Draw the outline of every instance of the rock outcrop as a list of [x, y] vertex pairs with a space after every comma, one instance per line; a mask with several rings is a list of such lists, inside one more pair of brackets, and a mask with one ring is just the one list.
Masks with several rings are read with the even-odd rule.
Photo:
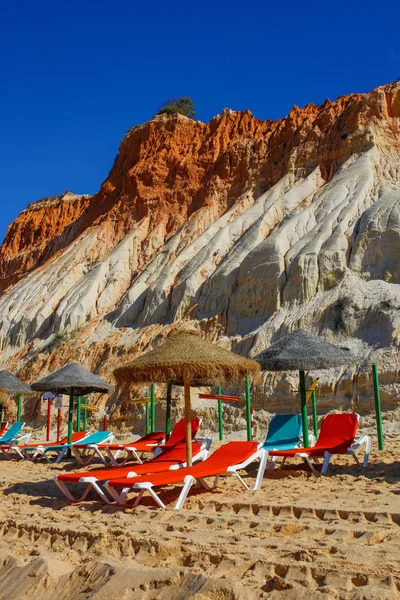
[[[130, 130], [124, 138], [114, 165], [98, 193], [91, 197], [69, 193], [30, 204], [9, 228], [0, 254], [0, 365], [15, 368], [30, 379], [74, 359], [107, 377], [118, 363], [133, 357], [180, 322], [190, 320], [211, 338], [252, 357], [284, 332], [302, 326], [382, 362], [382, 367], [392, 374], [386, 397], [394, 403], [398, 365], [400, 288], [400, 84], [390, 84], [363, 95], [350, 95], [319, 106], [294, 107], [284, 120], [260, 121], [250, 113], [225, 110], [207, 125], [179, 115], [163, 115]], [[366, 368], [365, 364], [357, 374], [340, 374], [346, 392], [337, 397], [351, 401], [369, 393], [355, 381]], [[269, 388], [284, 393], [276, 375], [266, 379]]]

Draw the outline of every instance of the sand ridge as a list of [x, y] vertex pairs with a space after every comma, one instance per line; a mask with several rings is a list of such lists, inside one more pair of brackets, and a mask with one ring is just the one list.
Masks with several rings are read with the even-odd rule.
[[[0, 598], [7, 600], [34, 598], [46, 600], [70, 598], [104, 600], [118, 595], [120, 600], [181, 600], [189, 598], [219, 600], [277, 598], [400, 599], [400, 436], [393, 435], [387, 442], [385, 452], [372, 451], [370, 466], [363, 471], [348, 457], [337, 458], [327, 477], [315, 478], [298, 464], [266, 475], [261, 491], [248, 492], [233, 478], [223, 480], [213, 493], [195, 489], [181, 511], [159, 510], [150, 497], [137, 509], [101, 505], [93, 496], [80, 505], [69, 505], [51, 480], [56, 474], [73, 466], [38, 464], [3, 460], [1, 464], [0, 489]], [[173, 506], [178, 491], [172, 487], [164, 496], [169, 507]], [[255, 470], [247, 474], [248, 482], [254, 482]]]

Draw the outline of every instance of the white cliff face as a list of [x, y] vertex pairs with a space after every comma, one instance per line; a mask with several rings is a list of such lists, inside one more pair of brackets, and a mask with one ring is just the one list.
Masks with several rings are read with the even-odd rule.
[[[61, 355], [100, 364], [104, 374], [110, 373], [115, 365], [113, 353], [124, 358], [125, 351], [131, 359], [157, 335], [177, 322], [191, 320], [216, 340], [224, 336], [224, 344], [250, 356], [258, 353], [282, 334], [302, 326], [364, 354], [394, 350], [395, 364], [400, 340], [400, 149], [395, 145], [397, 121], [390, 122], [390, 134], [373, 119], [363, 143], [351, 141], [356, 147], [337, 168], [327, 168], [324, 155], [313, 154], [313, 168], [295, 166], [302, 149], [311, 148], [324, 129], [324, 120], [301, 141], [302, 125], [283, 175], [268, 187], [265, 182], [270, 159], [265, 140], [258, 137], [251, 149], [240, 139], [221, 157], [210, 142], [210, 147], [218, 162], [212, 177], [201, 184], [207, 190], [206, 200], [180, 221], [172, 211], [180, 211], [177, 202], [169, 215], [169, 203], [159, 201], [154, 190], [166, 180], [170, 190], [175, 182], [163, 168], [146, 171], [146, 162], [142, 166], [142, 179], [154, 195], [145, 206], [135, 206], [132, 198], [110, 204], [111, 217], [102, 220], [103, 208], [95, 206], [99, 215], [86, 227], [81, 227], [83, 216], [69, 218], [67, 236], [73, 231], [82, 231], [71, 243], [65, 243], [62, 233], [57, 233], [57, 251], [51, 258], [27, 274], [0, 296], [0, 367], [7, 367], [14, 359], [15, 369], [43, 354], [48, 369], [52, 341], [74, 334], [75, 344]], [[183, 133], [178, 131], [183, 148], [171, 162], [181, 178], [193, 168], [184, 152]], [[128, 154], [122, 157], [129, 172], [120, 197], [136, 184]], [[228, 192], [217, 181], [229, 175], [237, 168]], [[134, 208], [139, 216], [131, 221], [117, 205]], [[218, 149], [224, 143], [221, 119], [216, 130]], [[35, 215], [50, 207], [45, 202], [35, 205]], [[274, 135], [284, 136], [286, 124], [278, 124]], [[353, 135], [339, 126], [340, 140]], [[118, 182], [114, 178], [106, 184], [112, 193]], [[398, 111], [397, 96], [393, 96], [391, 112]], [[199, 141], [193, 144], [197, 152], [202, 146]], [[179, 119], [178, 126], [186, 128], [186, 122]], [[259, 159], [259, 154], [265, 153], [265, 164]], [[299, 108], [289, 118], [295, 121]], [[253, 128], [253, 117], [246, 115]], [[156, 221], [153, 214], [161, 207]], [[257, 128], [254, 137], [262, 136]]]
[[101, 228], [92, 228], [48, 263], [27, 276], [0, 298], [1, 330], [2, 344], [18, 348], [36, 338], [45, 337], [60, 331], [73, 331], [93, 320], [106, 317], [113, 326], [140, 328], [181, 319], [193, 311], [198, 319], [219, 318], [229, 336], [245, 336], [258, 331], [278, 310], [299, 307], [304, 312], [316, 295], [337, 286], [345, 272], [360, 280], [360, 290], [365, 279], [381, 279], [393, 284], [391, 295], [395, 299], [398, 293], [400, 242], [400, 189], [382, 189], [375, 167], [381, 158], [374, 148], [348, 160], [329, 182], [325, 183], [318, 169], [304, 179], [296, 179], [293, 173], [289, 173], [269, 191], [254, 200], [251, 192], [239, 198], [227, 212], [210, 224], [202, 213], [195, 215], [160, 249], [149, 263], [140, 268], [140, 254], [148, 232], [148, 221], [141, 222], [109, 253], [93, 267], [87, 267], [86, 255], [93, 255], [99, 240]]

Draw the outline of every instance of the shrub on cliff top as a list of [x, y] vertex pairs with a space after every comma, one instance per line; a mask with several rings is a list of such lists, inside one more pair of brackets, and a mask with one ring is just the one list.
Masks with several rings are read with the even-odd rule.
[[165, 101], [158, 111], [155, 116], [161, 114], [181, 114], [190, 118], [195, 118], [195, 107], [193, 102], [191, 98], [187, 97], [182, 97], [180, 98], [171, 98]]

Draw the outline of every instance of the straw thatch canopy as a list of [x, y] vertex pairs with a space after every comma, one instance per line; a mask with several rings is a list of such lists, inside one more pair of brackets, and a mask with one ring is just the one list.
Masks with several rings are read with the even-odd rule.
[[355, 363], [358, 359], [346, 348], [342, 348], [329, 343], [322, 339], [302, 329], [298, 329], [282, 338], [271, 346], [266, 350], [257, 355], [254, 359], [259, 362], [263, 370], [272, 371], [277, 371], [298, 370], [303, 371], [307, 370], [326, 369]]
[[32, 384], [31, 388], [37, 391], [42, 391], [57, 392], [63, 394], [69, 395], [71, 388], [73, 388], [75, 397], [88, 394], [92, 392], [107, 393], [114, 391], [114, 386], [106, 382], [98, 376], [90, 372], [77, 363], [71, 363], [48, 376]]
[[171, 336], [160, 346], [142, 355], [133, 361], [115, 370], [114, 375], [121, 382], [127, 382], [138, 383], [147, 381], [160, 382], [171, 382], [177, 385], [182, 385], [185, 381], [193, 385], [210, 385], [239, 382], [247, 375], [256, 376], [260, 371], [260, 367], [256, 362], [243, 357], [201, 338], [198, 334], [190, 332], [179, 332]]
[[0, 370], [0, 389], [2, 389], [8, 394], [16, 394], [21, 395], [32, 394], [33, 392], [30, 386], [11, 373], [5, 370]]

